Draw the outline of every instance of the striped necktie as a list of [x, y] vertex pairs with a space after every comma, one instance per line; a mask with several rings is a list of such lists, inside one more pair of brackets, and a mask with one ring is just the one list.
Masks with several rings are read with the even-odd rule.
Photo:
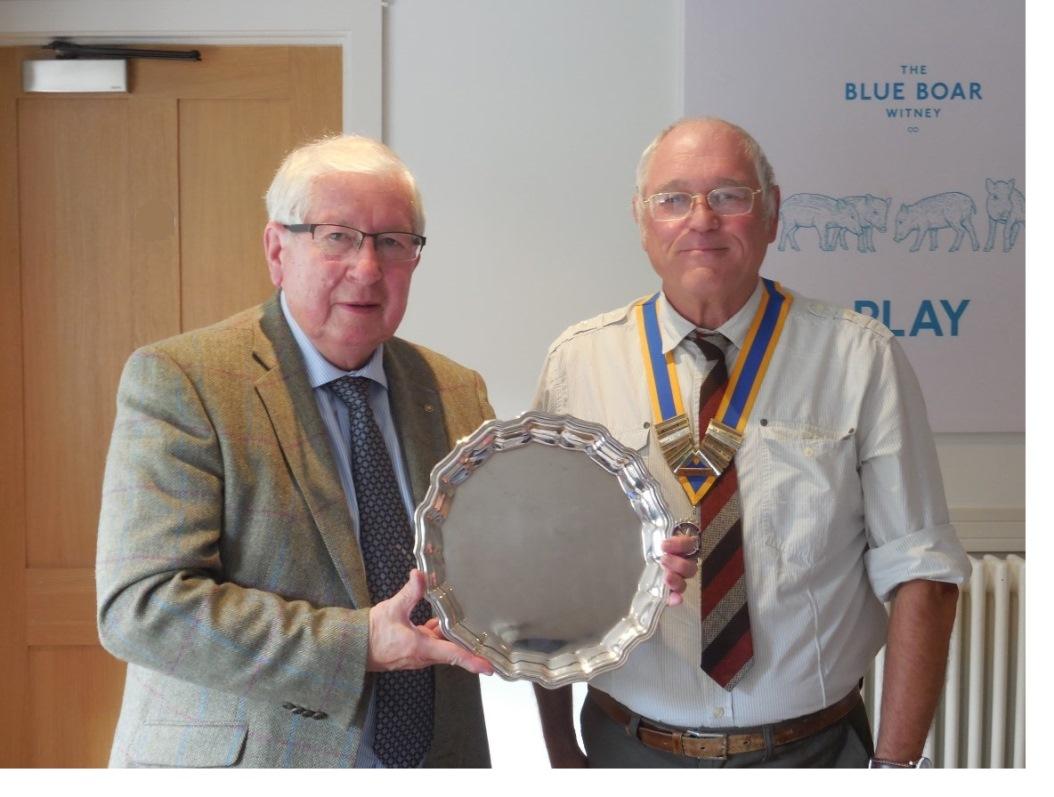
[[[348, 406], [350, 433], [350, 459], [359, 517], [359, 537], [371, 601], [375, 604], [392, 596], [405, 584], [414, 565], [414, 536], [399, 490], [390, 456], [367, 400], [369, 381], [366, 377], [343, 376], [327, 385]], [[374, 752], [386, 767], [418, 767], [431, 747], [434, 706], [434, 688], [432, 668], [379, 673], [376, 684], [376, 724], [373, 745]], [[411, 614], [411, 622], [420, 625], [431, 616], [428, 602], [420, 601]]]
[[[735, 462], [733, 460], [700, 502], [700, 561], [702, 645], [701, 668], [726, 690], [732, 690], [752, 664], [753, 651], [747, 602], [743, 550], [742, 515]], [[723, 335], [696, 333], [693, 338], [705, 357], [714, 363], [700, 389], [699, 435], [704, 435], [722, 400], [728, 380], [723, 348], [729, 343]]]

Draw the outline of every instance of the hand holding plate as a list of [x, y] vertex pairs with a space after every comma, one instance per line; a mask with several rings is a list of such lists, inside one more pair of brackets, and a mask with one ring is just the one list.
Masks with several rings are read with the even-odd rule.
[[667, 605], [676, 606], [683, 602], [687, 581], [694, 576], [697, 570], [697, 562], [695, 557], [699, 549], [699, 541], [697, 536], [678, 534], [662, 541], [663, 556], [660, 561], [664, 571], [665, 584], [671, 589], [667, 599]]
[[493, 674], [493, 669], [488, 661], [445, 639], [440, 632], [435, 617], [419, 627], [410, 622], [410, 614], [414, 607], [425, 596], [425, 575], [416, 569], [411, 571], [407, 584], [392, 597], [375, 605], [369, 612], [369, 643], [367, 657], [367, 671], [378, 671], [419, 669], [436, 664], [456, 665], [476, 674]]

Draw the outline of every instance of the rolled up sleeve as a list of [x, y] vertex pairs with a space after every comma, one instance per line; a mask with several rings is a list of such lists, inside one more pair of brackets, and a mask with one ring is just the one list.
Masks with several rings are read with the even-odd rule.
[[936, 450], [918, 380], [898, 343], [892, 338], [885, 340], [871, 375], [872, 383], [862, 415], [868, 424], [860, 430], [860, 475], [864, 498], [864, 513], [869, 550], [864, 559], [872, 587], [880, 600], [887, 600], [898, 585], [910, 580], [923, 579], [960, 584], [967, 579], [972, 568], [949, 517]]

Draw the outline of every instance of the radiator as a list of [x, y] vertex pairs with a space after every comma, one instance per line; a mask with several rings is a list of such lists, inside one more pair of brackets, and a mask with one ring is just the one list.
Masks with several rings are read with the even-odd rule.
[[[1025, 561], [1015, 554], [1004, 558], [988, 555], [981, 558], [970, 557], [974, 569], [968, 583], [963, 585], [950, 643], [946, 682], [926, 744], [925, 753], [938, 768], [1023, 768], [1025, 764]], [[873, 669], [865, 680], [864, 694], [876, 739], [880, 720], [881, 686], [885, 649], [877, 655]]]

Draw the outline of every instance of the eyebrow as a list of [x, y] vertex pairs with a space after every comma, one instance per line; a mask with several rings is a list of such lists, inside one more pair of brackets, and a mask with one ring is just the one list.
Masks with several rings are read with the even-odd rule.
[[[675, 179], [665, 183], [657, 188], [654, 193], [682, 192], [695, 193], [688, 181], [681, 179]], [[700, 193], [706, 193], [714, 188], [720, 187], [735, 186], [751, 187], [749, 184], [737, 179], [722, 177], [714, 181], [707, 190]]]

